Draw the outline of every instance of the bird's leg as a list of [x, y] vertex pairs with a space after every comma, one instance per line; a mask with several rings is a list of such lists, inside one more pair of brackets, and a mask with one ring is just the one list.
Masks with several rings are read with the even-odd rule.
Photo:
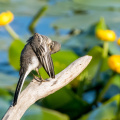
[[44, 82], [48, 81], [49, 80], [44, 80], [41, 76], [39, 72], [39, 69], [37, 68], [35, 69], [37, 73], [38, 74], [41, 81]]
[[43, 79], [40, 74], [38, 68], [35, 69], [35, 70], [39, 76], [40, 80], [44, 80]]
[[43, 82], [41, 81], [40, 80], [40, 79], [31, 72], [32, 73], [35, 80], [39, 82]]

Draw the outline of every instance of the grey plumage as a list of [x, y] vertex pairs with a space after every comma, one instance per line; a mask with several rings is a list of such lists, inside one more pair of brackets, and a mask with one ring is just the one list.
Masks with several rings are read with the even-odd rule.
[[39, 68], [43, 67], [47, 73], [51, 78], [55, 78], [54, 68], [53, 63], [51, 56], [51, 54], [58, 52], [60, 50], [61, 46], [58, 42], [54, 41], [53, 41], [49, 38], [45, 36], [41, 35], [37, 33], [35, 33], [27, 42], [27, 43], [23, 49], [21, 53], [20, 62], [20, 66], [21, 66], [19, 74], [20, 74], [20, 77], [16, 88], [13, 104], [13, 106], [16, 105], [18, 96], [21, 91], [23, 84], [25, 80], [25, 79], [29, 73], [33, 70], [39, 69]]

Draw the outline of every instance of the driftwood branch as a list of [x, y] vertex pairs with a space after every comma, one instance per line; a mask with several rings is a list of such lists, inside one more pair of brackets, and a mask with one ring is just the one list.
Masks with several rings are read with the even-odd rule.
[[66, 85], [79, 75], [87, 66], [90, 62], [92, 58], [91, 56], [87, 56], [87, 55], [80, 58], [79, 58], [72, 63], [66, 68], [54, 77], [56, 78], [54, 79], [50, 79], [52, 78], [47, 79], [50, 81], [46, 82], [42, 82], [41, 84], [35, 80], [33, 79], [23, 92], [20, 95], [18, 99], [17, 105], [13, 107], [14, 106], [10, 106], [8, 110], [4, 116], [2, 120], [19, 120], [28, 108], [38, 100], [47, 96], [55, 92]]

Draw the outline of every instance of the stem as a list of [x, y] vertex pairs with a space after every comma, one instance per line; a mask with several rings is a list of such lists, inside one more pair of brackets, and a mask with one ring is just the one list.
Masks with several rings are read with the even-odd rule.
[[19, 37], [10, 26], [9, 24], [8, 24], [4, 26], [5, 28], [11, 36], [15, 39], [19, 39]]
[[115, 74], [114, 72], [112, 76], [110, 79], [109, 79], [107, 83], [102, 90], [99, 95], [97, 101], [100, 102], [109, 88], [113, 82], [114, 79], [113, 78]]
[[108, 49], [109, 45], [107, 41], [105, 41], [103, 45], [103, 58], [106, 58], [108, 55]]
[[44, 14], [45, 12], [48, 8], [48, 6], [44, 6], [43, 8], [42, 6], [42, 10], [41, 8], [36, 15], [34, 17], [30, 25], [29, 24], [29, 29], [31, 33], [34, 33], [35, 32], [34, 28], [35, 28], [39, 20]]

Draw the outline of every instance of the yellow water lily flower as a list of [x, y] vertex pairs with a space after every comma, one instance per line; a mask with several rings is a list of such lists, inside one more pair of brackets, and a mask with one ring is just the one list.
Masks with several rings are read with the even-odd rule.
[[13, 13], [9, 11], [5, 12], [2, 12], [0, 15], [0, 26], [4, 26], [4, 25], [8, 24], [13, 21], [14, 17]]
[[113, 55], [109, 57], [108, 62], [109, 67], [114, 71], [117, 71], [115, 72], [120, 73], [120, 55]]
[[112, 41], [110, 42], [115, 41], [116, 37], [116, 35], [114, 31], [110, 30], [104, 30], [100, 29], [96, 31], [96, 35], [100, 40], [107, 41]]
[[118, 38], [117, 43], [120, 47], [120, 38]]

